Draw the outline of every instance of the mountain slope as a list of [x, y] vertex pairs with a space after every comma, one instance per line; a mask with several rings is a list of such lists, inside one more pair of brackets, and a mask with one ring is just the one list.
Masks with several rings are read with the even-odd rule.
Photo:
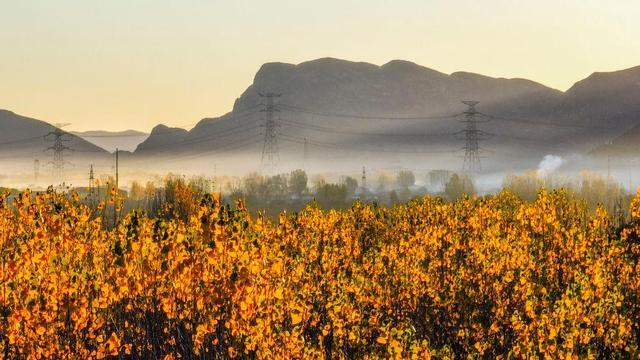
[[628, 158], [640, 158], [640, 125], [637, 125], [626, 131], [621, 135], [615, 138], [608, 143], [598, 146], [590, 154], [597, 157]]
[[[46, 135], [55, 130], [54, 126], [46, 122], [39, 120], [19, 115], [7, 110], [0, 110], [0, 148], [0, 152], [6, 155], [10, 154], [17, 157], [30, 157], [34, 154], [39, 154], [40, 158], [44, 150], [51, 145], [52, 136]], [[98, 154], [106, 154], [105, 150], [77, 136], [67, 132], [64, 137], [65, 141], [64, 145], [72, 149], [78, 156]]]
[[140, 153], [156, 151], [163, 151], [174, 146], [180, 146], [188, 132], [184, 129], [178, 128], [171, 128], [161, 124], [154, 127], [148, 137], [142, 142], [138, 144], [135, 151]]
[[607, 137], [617, 136], [639, 124], [640, 120], [640, 66], [612, 72], [598, 72], [578, 82], [566, 92], [561, 105], [557, 110], [570, 115], [574, 119], [579, 119], [584, 123], [594, 126], [599, 126]]
[[[297, 64], [271, 63], [263, 65], [257, 73], [253, 82], [236, 101], [232, 112], [218, 118], [203, 119], [178, 142], [167, 144], [165, 151], [174, 154], [187, 153], [200, 154], [204, 157], [235, 153], [251, 153], [257, 159], [262, 148], [264, 113], [260, 111], [265, 100], [259, 95], [271, 92], [281, 94], [278, 103], [280, 153], [284, 160], [301, 157], [303, 139], [308, 139], [310, 146], [315, 147], [313, 153], [330, 158], [335, 158], [336, 153], [345, 153], [344, 147], [350, 147], [348, 153], [357, 153], [359, 158], [371, 156], [366, 153], [373, 149], [391, 154], [415, 153], [427, 151], [458, 148], [461, 144], [452, 134], [462, 128], [460, 118], [439, 116], [460, 114], [465, 108], [461, 100], [472, 99], [481, 101], [481, 110], [506, 115], [516, 113], [531, 118], [547, 118], [562, 101], [563, 93], [528, 80], [493, 78], [471, 73], [460, 72], [449, 75], [405, 61], [395, 60], [381, 66], [328, 58]], [[495, 122], [487, 125], [487, 129], [499, 127], [509, 133], [518, 133], [518, 124]], [[413, 117], [417, 116], [437, 117], [432, 119], [369, 119], [365, 117]], [[390, 132], [401, 134], [432, 134], [426, 137], [378, 136]], [[527, 136], [543, 137], [550, 132], [540, 132], [535, 129], [527, 129]], [[150, 134], [149, 141], [153, 141], [156, 135]]]

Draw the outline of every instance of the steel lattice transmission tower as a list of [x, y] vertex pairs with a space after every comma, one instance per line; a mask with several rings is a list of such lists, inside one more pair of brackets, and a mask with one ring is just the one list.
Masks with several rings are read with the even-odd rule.
[[261, 111], [265, 113], [265, 122], [264, 126], [265, 130], [264, 135], [264, 141], [261, 160], [261, 166], [262, 170], [272, 174], [276, 173], [279, 160], [279, 151], [277, 137], [277, 129], [279, 125], [276, 121], [276, 115], [280, 112], [275, 102], [282, 94], [270, 93], [262, 94], [261, 92], [259, 95], [266, 100], [264, 107]]
[[463, 165], [463, 171], [468, 172], [479, 172], [481, 169], [480, 152], [479, 141], [481, 136], [485, 134], [482, 130], [479, 130], [477, 125], [479, 121], [477, 118], [478, 111], [474, 107], [480, 102], [476, 101], [462, 101], [462, 103], [468, 106], [467, 110], [463, 113], [464, 119], [462, 122], [466, 124], [465, 129], [461, 131], [465, 136], [465, 145], [463, 149], [465, 151]]
[[69, 147], [63, 144], [71, 140], [63, 138], [67, 133], [60, 128], [69, 125], [69, 123], [57, 123], [55, 126], [55, 130], [50, 132], [44, 137], [54, 143], [44, 151], [53, 150], [53, 160], [49, 163], [52, 167], [53, 173], [53, 177], [62, 183], [64, 180], [64, 168], [65, 164], [71, 164], [64, 160], [64, 152], [73, 150]]

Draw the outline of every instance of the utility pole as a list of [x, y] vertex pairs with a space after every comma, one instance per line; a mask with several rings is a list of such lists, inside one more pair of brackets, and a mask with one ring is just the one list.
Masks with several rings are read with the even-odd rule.
[[362, 191], [364, 195], [367, 191], [366, 174], [366, 170], [364, 166], [363, 165], [362, 172], [361, 181]]
[[39, 173], [40, 163], [39, 159], [34, 159], [34, 182], [37, 183], [39, 178]]
[[90, 167], [89, 178], [89, 200], [92, 207], [95, 205], [94, 182], [94, 173], [93, 166], [91, 163]]
[[277, 138], [277, 128], [280, 125], [276, 123], [274, 115], [280, 112], [275, 105], [275, 99], [279, 98], [282, 95], [270, 92], [265, 94], [259, 94], [262, 98], [266, 98], [265, 108], [260, 111], [265, 112], [265, 126], [264, 141], [261, 160], [261, 167], [264, 172], [265, 169], [267, 173], [274, 174], [276, 173], [279, 159], [279, 152]]
[[463, 171], [468, 172], [479, 172], [481, 169], [481, 165], [479, 151], [479, 140], [480, 136], [486, 134], [477, 128], [477, 123], [479, 122], [476, 118], [477, 113], [475, 106], [480, 102], [476, 101], [463, 101], [461, 102], [469, 107], [464, 113], [463, 112], [465, 119], [461, 122], [466, 123], [466, 128], [460, 132], [465, 135], [465, 145], [463, 149], [465, 152], [463, 166]]
[[64, 180], [64, 165], [69, 163], [64, 160], [64, 152], [67, 150], [72, 150], [71, 148], [64, 145], [64, 141], [65, 142], [71, 141], [68, 139], [63, 139], [66, 134], [61, 128], [65, 126], [69, 125], [69, 123], [56, 123], [54, 131], [49, 132], [45, 137], [54, 136], [48, 141], [52, 141], [53, 145], [48, 148], [44, 151], [53, 150], [53, 160], [49, 163], [52, 165], [54, 178], [58, 180], [61, 184]]

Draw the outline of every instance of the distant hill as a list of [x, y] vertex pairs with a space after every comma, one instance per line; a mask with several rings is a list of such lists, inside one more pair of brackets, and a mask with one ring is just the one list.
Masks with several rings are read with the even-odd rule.
[[159, 152], [170, 149], [171, 147], [180, 146], [182, 142], [188, 134], [187, 130], [179, 128], [172, 128], [161, 124], [154, 127], [148, 137], [137, 146], [135, 151], [139, 153], [152, 152]]
[[[45, 137], [46, 135], [55, 130], [54, 126], [46, 122], [39, 120], [19, 115], [7, 110], [0, 110], [0, 147], [0, 151], [4, 156], [23, 157], [32, 157], [36, 156], [42, 158], [46, 156], [43, 151], [52, 144], [49, 140], [52, 136]], [[76, 156], [92, 156], [98, 154], [107, 154], [105, 150], [71, 133], [65, 133], [65, 145], [72, 149]]]
[[559, 114], [563, 114], [570, 122], [575, 122], [596, 128], [592, 133], [590, 137], [584, 136], [579, 140], [590, 143], [594, 140], [604, 144], [608, 142], [640, 124], [640, 65], [629, 69], [611, 72], [598, 72], [578, 82], [565, 93], [562, 104], [555, 110]]
[[144, 141], [148, 136], [149, 134], [143, 132], [132, 130], [120, 131], [116, 132], [95, 130], [96, 131], [72, 132], [71, 133], [84, 139], [110, 152], [114, 152], [116, 149], [127, 151], [134, 151], [138, 145]]

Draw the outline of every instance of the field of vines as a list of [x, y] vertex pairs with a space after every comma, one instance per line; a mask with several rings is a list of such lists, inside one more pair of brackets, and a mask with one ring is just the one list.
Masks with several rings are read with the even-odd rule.
[[38, 194], [24, 192], [9, 202], [6, 196], [0, 197], [0, 356], [6, 358], [149, 358], [153, 359], [292, 358], [638, 358], [640, 354], [640, 195], [633, 200], [628, 218], [620, 222], [601, 208], [591, 211], [563, 191], [540, 191], [535, 201], [524, 201], [507, 192], [485, 197], [462, 198], [451, 203], [430, 196], [392, 207], [357, 203], [345, 210], [323, 210], [312, 204], [298, 213], [282, 213], [276, 220], [250, 214], [241, 201], [226, 205], [215, 195], [185, 197], [153, 218], [138, 210], [123, 214], [114, 228], [103, 223], [104, 204], [90, 209], [76, 196], [45, 192]]

